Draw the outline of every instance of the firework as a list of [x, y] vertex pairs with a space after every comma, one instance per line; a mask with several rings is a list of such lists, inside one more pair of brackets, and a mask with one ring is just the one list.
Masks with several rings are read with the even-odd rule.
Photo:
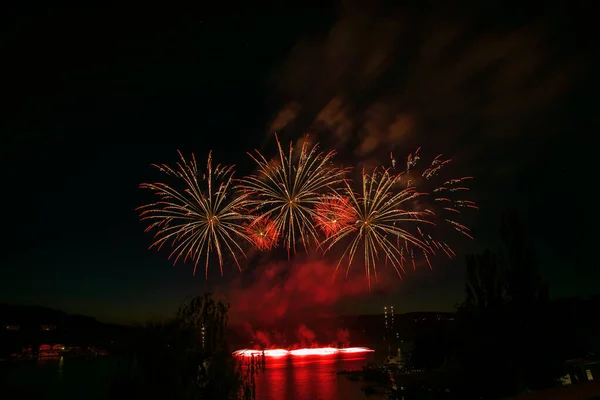
[[[414, 209], [428, 214], [428, 220], [434, 222], [425, 227], [421, 225], [417, 229], [419, 239], [426, 244], [429, 251], [411, 246], [408, 242], [404, 242], [402, 252], [411, 262], [414, 270], [416, 267], [416, 258], [421, 254], [428, 265], [432, 269], [430, 257], [442, 253], [452, 259], [456, 254], [446, 241], [437, 238], [439, 232], [445, 224], [463, 235], [473, 239], [469, 228], [455, 220], [461, 216], [464, 210], [473, 209], [478, 209], [476, 203], [464, 197], [470, 190], [467, 184], [473, 177], [468, 176], [464, 177], [444, 179], [441, 178], [452, 160], [443, 158], [443, 154], [437, 155], [424, 170], [420, 171], [418, 167], [421, 159], [420, 148], [408, 155], [405, 166], [405, 170], [400, 174], [400, 184], [406, 188], [417, 188], [421, 193], [417, 202], [413, 202]], [[396, 165], [395, 158], [390, 154], [392, 168], [395, 169]]]
[[341, 229], [356, 221], [356, 216], [353, 209], [350, 204], [350, 199], [346, 197], [329, 196], [322, 198], [322, 201], [315, 206], [315, 213], [314, 220], [316, 224], [327, 237], [329, 237], [336, 233]]
[[342, 227], [323, 242], [327, 244], [325, 251], [329, 250], [336, 244], [344, 240], [349, 241], [336, 267], [334, 277], [344, 259], [348, 260], [346, 271], [347, 276], [358, 249], [362, 247], [364, 254], [364, 266], [369, 288], [371, 287], [371, 276], [377, 277], [376, 262], [382, 256], [391, 263], [400, 277], [404, 269], [405, 258], [401, 244], [412, 247], [416, 247], [425, 252], [429, 251], [427, 244], [408, 229], [416, 230], [419, 224], [429, 224], [428, 218], [430, 213], [426, 211], [411, 211], [406, 208], [412, 207], [411, 201], [416, 200], [422, 193], [417, 192], [414, 187], [399, 188], [403, 175], [393, 175], [387, 170], [379, 171], [375, 170], [371, 175], [362, 172], [362, 190], [358, 193], [354, 192], [349, 183], [345, 181], [345, 187], [341, 192], [341, 196], [349, 198], [349, 205], [355, 218], [355, 222]]
[[479, 209], [475, 202], [465, 198], [465, 194], [470, 191], [468, 184], [474, 177], [468, 176], [441, 180], [442, 171], [453, 161], [450, 159], [444, 159], [442, 154], [437, 155], [432, 161], [429, 166], [419, 173], [417, 168], [420, 158], [419, 154], [420, 148], [408, 156], [406, 167], [406, 174], [412, 178], [407, 180], [407, 185], [417, 185], [421, 188], [425, 188], [429, 194], [430, 206], [435, 209], [435, 214], [452, 228], [468, 238], [473, 239], [468, 227], [456, 221], [456, 218], [461, 215], [463, 210], [470, 209]]
[[152, 190], [159, 201], [138, 208], [141, 219], [151, 221], [146, 231], [156, 230], [154, 243], [150, 246], [160, 249], [166, 242], [171, 242], [173, 248], [168, 259], [175, 257], [174, 265], [183, 257], [183, 262], [190, 260], [194, 261], [194, 275], [201, 259], [205, 258], [205, 276], [208, 277], [208, 265], [211, 257], [215, 252], [223, 275], [223, 252], [231, 254], [239, 269], [238, 254], [244, 255], [244, 251], [238, 242], [240, 238], [249, 240], [242, 224], [248, 218], [244, 212], [247, 194], [232, 192], [234, 171], [233, 167], [219, 165], [213, 168], [211, 152], [209, 153], [206, 172], [200, 172], [193, 154], [188, 162], [179, 151], [180, 161], [174, 169], [164, 164], [154, 166], [178, 183], [180, 187], [158, 182], [142, 184], [140, 188]]
[[262, 218], [269, 217], [275, 225], [278, 236], [281, 236], [288, 251], [295, 250], [297, 242], [301, 242], [307, 250], [311, 241], [319, 244], [318, 233], [313, 222], [316, 215], [314, 207], [321, 202], [323, 193], [329, 190], [344, 179], [345, 170], [334, 167], [331, 162], [336, 152], [323, 153], [319, 151], [318, 145], [310, 146], [305, 140], [296, 156], [291, 142], [288, 153], [283, 148], [276, 136], [278, 149], [278, 158], [271, 163], [258, 151], [250, 155], [257, 164], [258, 168], [257, 173], [242, 180], [241, 189], [248, 195], [256, 213]]
[[270, 250], [277, 245], [278, 237], [278, 232], [275, 223], [271, 221], [268, 217], [259, 217], [254, 219], [251, 223], [246, 226], [246, 233], [250, 240], [258, 249], [263, 251]]
[[282, 357], [290, 355], [295, 356], [324, 356], [336, 354], [349, 354], [366, 353], [375, 352], [371, 349], [366, 347], [336, 348], [330, 347], [323, 347], [321, 348], [307, 348], [290, 350], [284, 349], [272, 349], [258, 350], [244, 349], [235, 351], [233, 355], [241, 357], [258, 357], [264, 355], [266, 357]]

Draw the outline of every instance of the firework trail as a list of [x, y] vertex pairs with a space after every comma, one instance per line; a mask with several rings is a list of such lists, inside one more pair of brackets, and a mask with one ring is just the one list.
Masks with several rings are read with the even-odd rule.
[[310, 242], [320, 243], [317, 230], [313, 222], [316, 217], [315, 206], [321, 202], [323, 194], [344, 180], [345, 170], [334, 167], [332, 163], [335, 152], [324, 153], [319, 151], [318, 144], [309, 148], [309, 144], [305, 140], [296, 156], [291, 142], [288, 153], [283, 148], [276, 135], [278, 150], [278, 159], [270, 162], [258, 151], [250, 155], [258, 166], [258, 172], [242, 180], [241, 185], [242, 191], [247, 195], [255, 213], [261, 218], [268, 218], [275, 224], [277, 236], [281, 236], [288, 251], [296, 251], [297, 242], [301, 242], [307, 251]]
[[[464, 197], [471, 191], [467, 184], [474, 178], [470, 176], [443, 179], [442, 176], [448, 171], [448, 167], [452, 160], [443, 158], [442, 154], [437, 155], [423, 171], [418, 168], [421, 160], [419, 147], [415, 152], [408, 155], [402, 177], [402, 184], [406, 187], [415, 187], [425, 195], [419, 197], [419, 202], [414, 204], [416, 209], [427, 212], [435, 224], [431, 225], [438, 231], [445, 224], [468, 238], [473, 239], [470, 229], [457, 221], [466, 209], [479, 209], [475, 202]], [[416, 250], [405, 245], [406, 254], [411, 260], [414, 269], [416, 267], [415, 258], [418, 254], [422, 254], [431, 269], [431, 264], [429, 256], [443, 253], [452, 259], [456, 254], [446, 241], [436, 239], [436, 233], [425, 227], [418, 227], [419, 238], [426, 243], [431, 251], [427, 252]], [[392, 162], [392, 168], [397, 167], [393, 154], [389, 154]]]
[[444, 159], [442, 154], [437, 155], [430, 164], [423, 172], [419, 172], [416, 168], [420, 159], [419, 152], [420, 148], [408, 156], [406, 167], [406, 172], [409, 177], [407, 184], [421, 187], [428, 186], [427, 190], [429, 197], [435, 208], [441, 207], [442, 211], [435, 212], [447, 222], [452, 228], [471, 239], [473, 239], [469, 228], [464, 225], [457, 222], [455, 218], [461, 215], [463, 210], [470, 209], [479, 209], [475, 202], [464, 197], [470, 190], [467, 183], [474, 178], [469, 176], [442, 179], [441, 174], [452, 161], [451, 159]]
[[315, 205], [315, 212], [314, 221], [327, 238], [337, 233], [338, 231], [356, 221], [356, 215], [353, 208], [350, 205], [350, 199], [346, 197], [332, 196], [326, 196], [322, 198], [321, 202]]
[[338, 192], [340, 197], [350, 199], [348, 206], [355, 217], [354, 222], [341, 228], [324, 241], [325, 251], [329, 251], [332, 247], [343, 240], [348, 242], [335, 270], [334, 277], [345, 258], [348, 260], [346, 271], [347, 276], [358, 249], [362, 248], [363, 252], [365, 272], [369, 288], [371, 287], [371, 276], [377, 277], [376, 262], [382, 256], [391, 263], [400, 277], [404, 270], [405, 258], [401, 244], [418, 248], [425, 252], [430, 252], [427, 244], [407, 229], [418, 229], [419, 224], [432, 224], [428, 219], [430, 212], [424, 211], [408, 211], [412, 206], [411, 201], [416, 199], [423, 194], [416, 191], [414, 187], [399, 188], [403, 175], [392, 174], [387, 170], [379, 171], [375, 170], [371, 175], [362, 172], [362, 190], [357, 194], [351, 187], [349, 182], [345, 182], [345, 187]]
[[276, 247], [278, 239], [278, 233], [276, 225], [267, 217], [257, 217], [250, 223], [246, 225], [246, 233], [252, 242], [259, 250], [264, 251], [270, 250]]
[[183, 263], [189, 259], [194, 261], [194, 275], [201, 259], [205, 257], [205, 276], [208, 276], [209, 259], [216, 252], [221, 272], [223, 274], [223, 252], [231, 254], [240, 269], [237, 252], [245, 256], [243, 249], [238, 242], [240, 238], [249, 240], [242, 223], [249, 218], [245, 212], [247, 194], [232, 192], [234, 171], [233, 167], [218, 165], [213, 170], [211, 153], [209, 153], [206, 172], [200, 173], [194, 155], [188, 162], [179, 151], [180, 160], [174, 168], [164, 165], [152, 165], [181, 184], [181, 188], [158, 182], [141, 184], [141, 188], [151, 190], [160, 200], [138, 208], [141, 220], [151, 221], [146, 231], [156, 230], [154, 243], [150, 246], [160, 249], [166, 242], [171, 242], [173, 249], [168, 258], [175, 256], [174, 264], [183, 257]]

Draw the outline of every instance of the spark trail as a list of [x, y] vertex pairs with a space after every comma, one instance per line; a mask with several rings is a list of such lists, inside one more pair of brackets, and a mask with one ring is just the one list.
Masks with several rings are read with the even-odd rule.
[[427, 244], [410, 231], [415, 230], [419, 224], [432, 224], [426, 219], [431, 215], [427, 212], [412, 211], [410, 201], [417, 199], [422, 193], [417, 192], [414, 187], [399, 188], [402, 175], [391, 174], [389, 170], [380, 171], [376, 170], [371, 174], [363, 172], [361, 178], [361, 189], [358, 193], [353, 190], [349, 182], [345, 182], [345, 188], [339, 192], [340, 198], [350, 198], [349, 206], [356, 217], [354, 222], [343, 227], [324, 241], [325, 251], [329, 251], [334, 245], [345, 242], [345, 248], [335, 270], [334, 276], [345, 258], [347, 259], [346, 276], [347, 276], [357, 251], [362, 248], [366, 278], [370, 289], [372, 276], [377, 277], [376, 263], [381, 256], [391, 263], [399, 276], [404, 272], [405, 257], [399, 244], [402, 242], [421, 249], [425, 252], [429, 251]]
[[314, 207], [322, 201], [322, 196], [344, 180], [346, 170], [335, 167], [332, 162], [335, 155], [333, 151], [326, 153], [320, 152], [318, 145], [311, 146], [304, 140], [298, 154], [294, 154], [294, 148], [291, 142], [287, 153], [277, 138], [278, 158], [269, 162], [266, 157], [257, 151], [250, 155], [258, 167], [258, 172], [243, 179], [240, 186], [253, 206], [253, 212], [257, 214], [259, 218], [269, 218], [275, 225], [278, 237], [282, 237], [285, 246], [289, 252], [295, 252], [299, 241], [307, 251], [311, 242], [320, 243], [317, 230], [313, 221], [318, 217]]
[[239, 239], [250, 240], [245, 231], [243, 224], [249, 218], [246, 212], [247, 194], [234, 192], [234, 167], [219, 165], [212, 167], [212, 154], [209, 152], [206, 172], [200, 172], [193, 154], [190, 161], [186, 160], [179, 151], [180, 162], [173, 168], [165, 164], [153, 165], [179, 185], [176, 186], [161, 182], [140, 184], [141, 188], [151, 190], [158, 199], [157, 201], [137, 208], [143, 221], [151, 221], [146, 231], [156, 230], [152, 247], [160, 249], [169, 241], [173, 247], [168, 259], [175, 257], [174, 265], [183, 257], [183, 262], [191, 259], [194, 263], [194, 275], [201, 260], [205, 259], [205, 277], [208, 276], [209, 259], [216, 253], [221, 273], [223, 274], [224, 251], [230, 254], [239, 268], [241, 268], [238, 259], [239, 255], [245, 256], [242, 246], [238, 243]]

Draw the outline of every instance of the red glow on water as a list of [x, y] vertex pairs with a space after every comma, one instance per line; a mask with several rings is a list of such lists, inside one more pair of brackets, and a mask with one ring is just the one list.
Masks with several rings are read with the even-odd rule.
[[[320, 348], [307, 348], [290, 350], [282, 349], [266, 349], [264, 352], [265, 357], [283, 357], [288, 355], [297, 356], [301, 356], [316, 355], [323, 356], [335, 354], [361, 353], [374, 352], [371, 348], [363, 347], [337, 348], [330, 347], [324, 347]], [[257, 356], [262, 356], [263, 350], [241, 349], [243, 350], [238, 350], [233, 353], [236, 356], [242, 356], [246, 357]]]

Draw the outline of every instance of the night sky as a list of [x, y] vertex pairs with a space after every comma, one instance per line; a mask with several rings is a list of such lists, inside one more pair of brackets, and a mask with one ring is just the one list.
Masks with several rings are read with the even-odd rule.
[[[373, 313], [392, 301], [399, 311], [451, 310], [463, 295], [464, 253], [500, 247], [497, 234], [502, 210], [516, 208], [526, 222], [538, 252], [540, 268], [555, 297], [595, 293], [600, 282], [600, 266], [596, 255], [598, 216], [596, 170], [598, 80], [593, 16], [577, 2], [545, 4], [543, 10], [517, 2], [488, 1], [459, 6], [406, 5], [394, 8], [384, 4], [361, 9], [346, 2], [316, 6], [303, 2], [301, 8], [232, 7], [184, 9], [163, 5], [42, 6], [5, 10], [2, 34], [3, 81], [0, 153], [3, 219], [0, 301], [54, 307], [70, 313], [88, 314], [105, 321], [129, 322], [170, 315], [185, 296], [213, 289], [231, 298], [234, 308], [247, 291], [270, 290], [261, 277], [261, 265], [253, 265], [248, 273], [193, 277], [189, 264], [173, 267], [165, 252], [147, 251], [151, 241], [134, 209], [150, 199], [137, 185], [160, 178], [150, 164], [176, 162], [177, 149], [204, 159], [211, 148], [217, 161], [236, 165], [240, 174], [253, 172], [248, 150], [272, 150], [274, 130], [285, 140], [295, 140], [307, 132], [339, 153], [339, 161], [356, 167], [387, 159], [392, 151], [401, 158], [421, 145], [428, 154], [442, 152], [455, 160], [457, 169], [476, 176], [472, 189], [481, 209], [470, 221], [477, 241], [459, 240], [455, 262], [436, 260], [433, 271], [423, 270], [370, 294], [330, 296], [323, 305], [341, 313]], [[305, 286], [288, 299], [300, 310], [302, 294], [311, 295]], [[313, 277], [315, 284], [341, 294], [339, 287]], [[305, 261], [300, 257], [286, 266], [292, 269]], [[273, 260], [264, 260], [265, 268], [273, 268]], [[286, 279], [300, 279], [294, 272]]]

